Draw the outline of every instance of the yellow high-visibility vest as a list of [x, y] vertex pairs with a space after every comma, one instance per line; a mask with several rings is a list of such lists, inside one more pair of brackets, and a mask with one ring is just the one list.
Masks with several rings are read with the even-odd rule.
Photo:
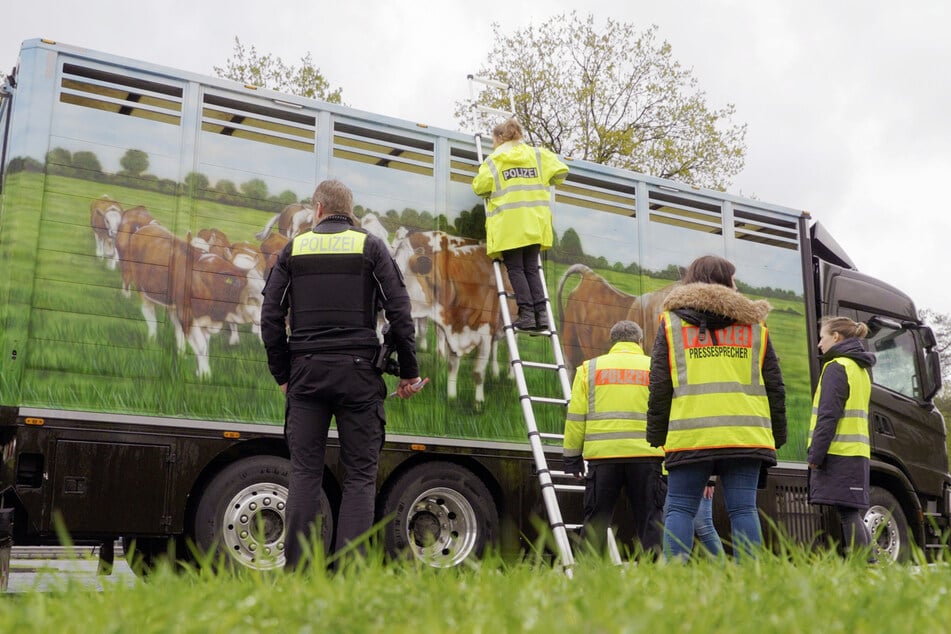
[[650, 359], [638, 344], [630, 342], [617, 342], [607, 354], [587, 361], [578, 369], [574, 381], [565, 425], [564, 456], [569, 457], [581, 455], [586, 459], [593, 460], [608, 458], [651, 457], [663, 458], [663, 449], [651, 447], [646, 440], [646, 417], [650, 368]]
[[831, 363], [837, 363], [845, 369], [849, 387], [849, 395], [846, 400], [842, 417], [838, 420], [835, 433], [827, 453], [833, 455], [870, 457], [870, 447], [868, 417], [868, 409], [871, 391], [871, 381], [868, 371], [852, 359], [845, 357], [837, 357], [826, 363], [823, 368], [814, 398], [807, 441], [807, 449], [811, 446], [813, 435], [817, 422], [822, 383], [822, 376]]
[[700, 337], [699, 327], [685, 322], [673, 312], [667, 311], [661, 316], [667, 337], [673, 392], [666, 445], [666, 452], [737, 447], [766, 448], [775, 450], [770, 413], [762, 372], [768, 334], [766, 327], [760, 324], [734, 324], [718, 330], [708, 330]]
[[551, 247], [553, 240], [551, 221], [553, 194], [551, 186], [563, 182], [569, 169], [551, 150], [520, 143], [505, 143], [485, 159], [471, 185], [477, 195], [488, 196], [486, 207], [486, 237], [488, 257], [493, 258], [503, 251], [538, 243], [544, 249]]

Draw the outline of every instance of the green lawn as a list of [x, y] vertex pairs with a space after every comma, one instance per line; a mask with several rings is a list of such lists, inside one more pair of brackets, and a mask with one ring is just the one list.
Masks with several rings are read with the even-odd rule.
[[748, 564], [702, 560], [687, 565], [655, 563], [616, 567], [600, 560], [580, 559], [570, 579], [557, 568], [530, 561], [504, 564], [493, 561], [453, 570], [437, 570], [410, 564], [370, 564], [345, 569], [333, 577], [321, 572], [288, 575], [284, 573], [224, 575], [187, 571], [178, 575], [162, 569], [147, 581], [107, 580], [101, 593], [77, 585], [56, 593], [23, 593], [0, 600], [0, 619], [5, 631], [75, 633], [102, 632], [169, 633], [348, 632], [480, 632], [498, 634], [513, 632], [661, 632], [802, 633], [943, 632], [951, 620], [951, 566], [945, 563], [928, 566], [884, 565], [870, 569], [856, 560], [842, 560], [831, 554], [791, 551], [785, 558], [768, 555]]

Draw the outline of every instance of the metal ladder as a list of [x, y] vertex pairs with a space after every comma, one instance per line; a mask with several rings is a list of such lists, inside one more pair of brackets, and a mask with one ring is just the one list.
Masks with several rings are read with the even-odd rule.
[[[501, 262], [494, 259], [493, 264], [510, 361], [514, 373], [524, 420], [544, 503], [562, 567], [570, 577], [574, 560], [567, 530], [579, 530], [582, 524], [565, 524], [556, 492], [584, 492], [584, 485], [555, 483], [553, 478], [572, 478], [563, 471], [550, 470], [545, 452], [544, 440], [563, 440], [563, 434], [539, 432], [533, 407], [537, 404], [552, 404], [567, 407], [571, 394], [571, 388], [548, 294], [547, 285], [543, 283], [546, 307], [549, 317], [549, 329], [534, 331], [517, 330], [513, 325], [508, 303], [509, 294], [505, 288]], [[524, 371], [527, 367], [557, 372], [562, 393], [561, 397], [530, 395]], [[520, 333], [547, 337], [550, 341], [554, 363], [522, 360], [517, 338]]]
[[[467, 78], [469, 86], [471, 108], [486, 114], [493, 114], [508, 118], [514, 117], [515, 113], [514, 97], [511, 92], [509, 84], [485, 77], [469, 74]], [[476, 85], [499, 89], [508, 100], [510, 109], [505, 110], [479, 104]], [[474, 133], [479, 165], [484, 160], [482, 141], [486, 135], [483, 131]]]
[[[543, 440], [563, 440], [563, 434], [543, 433], [538, 430], [534, 409], [534, 404], [552, 404], [566, 407], [570, 399], [571, 387], [556, 327], [547, 288], [547, 284], [543, 283], [546, 308], [549, 319], [549, 328], [542, 331], [520, 331], [513, 326], [501, 261], [494, 260], [493, 265], [510, 362], [516, 381], [522, 411], [546, 510], [561, 564], [567, 575], [571, 576], [574, 559], [567, 531], [581, 529], [581, 524], [566, 524], [563, 519], [556, 491], [584, 492], [584, 486], [576, 484], [555, 484], [553, 477], [571, 478], [562, 471], [552, 471], [549, 467]], [[514, 98], [507, 83], [469, 74], [468, 78], [472, 107], [481, 112], [508, 118], [515, 115]], [[562, 393], [560, 397], [535, 396], [529, 393], [524, 371], [527, 367], [557, 372]], [[523, 360], [519, 351], [517, 334], [525, 332], [535, 336], [546, 336], [550, 341], [554, 363], [540, 362]], [[476, 88], [479, 84], [502, 91], [503, 97], [507, 96], [510, 107], [508, 111], [478, 104]], [[480, 132], [474, 134], [479, 165], [484, 159], [482, 140], [485, 135]], [[539, 268], [543, 273], [541, 256], [539, 256]]]
[[[568, 532], [582, 529], [582, 523], [569, 524], [564, 521], [557, 496], [558, 492], [584, 493], [584, 485], [566, 483], [575, 481], [574, 477], [559, 470], [550, 470], [545, 452], [544, 440], [564, 441], [564, 434], [544, 433], [538, 430], [534, 408], [534, 404], [554, 404], [567, 408], [571, 395], [571, 387], [555, 322], [547, 285], [543, 282], [546, 310], [549, 317], [549, 329], [541, 331], [520, 331], [514, 328], [508, 305], [509, 294], [506, 290], [500, 260], [494, 260], [493, 265], [511, 366], [515, 375], [523, 415], [546, 510], [563, 570], [571, 578], [574, 559]], [[507, 83], [470, 74], [468, 78], [472, 109], [508, 118], [515, 115], [514, 98]], [[524, 368], [534, 368], [557, 372], [562, 394], [560, 398], [533, 395], [529, 393]], [[518, 345], [517, 334], [526, 332], [532, 336], [549, 337], [554, 363], [549, 363], [523, 360]], [[479, 84], [502, 91], [503, 97], [507, 97], [510, 111], [477, 104], [476, 88]], [[608, 528], [608, 544], [611, 561], [620, 565], [621, 560], [612, 529]], [[477, 131], [474, 135], [479, 165], [484, 159], [482, 140], [485, 134]], [[542, 259], [539, 254], [539, 268], [543, 275]]]

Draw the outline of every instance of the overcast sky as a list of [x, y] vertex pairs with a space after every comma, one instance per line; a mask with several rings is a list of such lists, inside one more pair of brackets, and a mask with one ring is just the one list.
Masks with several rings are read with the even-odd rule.
[[329, 3], [318, 0], [168, 0], [149, 4], [116, 0], [50, 1], [6, 2], [0, 16], [0, 71], [11, 71], [21, 41], [40, 37], [205, 74], [224, 64], [232, 53], [234, 38], [295, 64], [308, 52], [333, 87], [342, 87], [344, 102], [355, 108], [457, 130], [453, 114], [455, 102], [468, 96], [465, 74], [477, 71], [491, 49], [493, 21], [509, 33], [574, 8], [594, 14], [600, 27], [608, 17], [644, 28], [656, 23], [659, 38], [671, 44], [674, 59], [692, 70], [712, 109], [731, 103], [736, 107], [734, 122], [748, 124], [746, 165], [728, 191], [811, 213], [830, 230], [861, 270], [909, 292], [918, 307], [951, 314], [949, 239], [951, 235], [951, 209], [948, 204], [951, 169], [951, 3], [946, 0], [911, 0], [901, 3], [878, 0], [589, 0], [583, 3], [561, 1], [356, 0]]

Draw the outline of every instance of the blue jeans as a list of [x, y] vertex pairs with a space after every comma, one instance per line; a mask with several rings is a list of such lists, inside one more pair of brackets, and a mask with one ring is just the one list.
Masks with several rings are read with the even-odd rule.
[[[694, 534], [699, 542], [707, 551], [711, 556], [718, 557], [724, 554], [722, 542], [713, 522], [712, 512], [713, 504], [711, 498], [701, 497], [699, 506], [692, 522]], [[668, 503], [665, 501], [664, 512], [664, 517], [665, 525], [668, 511]]]
[[715, 557], [722, 555], [724, 551], [722, 543], [713, 523], [712, 510], [712, 499], [701, 497], [700, 506], [693, 520], [693, 529], [696, 537], [709, 553]]
[[677, 557], [685, 560], [689, 557], [693, 541], [694, 529], [693, 522], [698, 512], [706, 483], [715, 470], [719, 477], [718, 484], [723, 491], [726, 507], [730, 518], [734, 552], [739, 560], [744, 556], [752, 556], [754, 550], [762, 544], [762, 532], [756, 505], [756, 493], [761, 461], [754, 459], [726, 459], [669, 467], [667, 508], [663, 546], [668, 559]]

